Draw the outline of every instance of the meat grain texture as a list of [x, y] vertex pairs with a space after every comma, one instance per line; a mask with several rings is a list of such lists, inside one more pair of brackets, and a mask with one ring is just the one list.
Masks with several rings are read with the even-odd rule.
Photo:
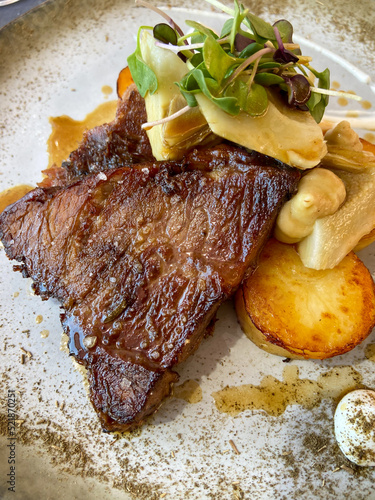
[[[251, 153], [232, 145], [225, 144], [204, 150], [194, 150], [179, 162], [144, 162], [134, 165], [104, 167], [105, 172], [90, 173], [67, 185], [35, 189], [0, 215], [0, 235], [8, 257], [20, 262], [18, 269], [33, 279], [36, 292], [43, 298], [56, 297], [63, 306], [62, 324], [69, 337], [70, 352], [88, 369], [91, 400], [104, 429], [124, 431], [140, 425], [148, 415], [156, 410], [178, 377], [173, 368], [187, 358], [200, 344], [221, 303], [232, 296], [242, 281], [254, 268], [258, 254], [268, 238], [281, 205], [296, 189], [300, 175], [296, 170], [258, 153]], [[80, 147], [89, 155], [90, 140]]]

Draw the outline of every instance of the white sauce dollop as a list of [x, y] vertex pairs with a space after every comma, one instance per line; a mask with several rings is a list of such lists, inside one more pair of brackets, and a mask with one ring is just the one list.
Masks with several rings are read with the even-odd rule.
[[335, 423], [335, 433], [336, 439], [341, 450], [348, 459], [359, 466], [375, 466], [375, 391], [369, 390], [357, 390], [347, 394], [340, 402], [337, 406], [334, 419]]

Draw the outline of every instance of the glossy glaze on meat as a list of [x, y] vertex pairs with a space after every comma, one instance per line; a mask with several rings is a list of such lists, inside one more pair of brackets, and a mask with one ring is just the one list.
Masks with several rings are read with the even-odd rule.
[[36, 189], [5, 211], [0, 218], [0, 235], [8, 256], [21, 262], [24, 275], [33, 277], [37, 292], [43, 297], [53, 296], [60, 300], [64, 308], [62, 323], [70, 338], [70, 352], [89, 369], [91, 400], [106, 430], [124, 430], [133, 428], [157, 408], [178, 376], [172, 369], [197, 348], [221, 303], [232, 295], [256, 263], [257, 255], [269, 236], [280, 207], [296, 188], [301, 174], [275, 160], [228, 144], [205, 150], [195, 150], [179, 162], [156, 162], [115, 169], [89, 176], [64, 188]]

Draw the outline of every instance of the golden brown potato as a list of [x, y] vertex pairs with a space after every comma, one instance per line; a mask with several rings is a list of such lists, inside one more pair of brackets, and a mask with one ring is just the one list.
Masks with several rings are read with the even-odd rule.
[[238, 318], [243, 330], [256, 345], [271, 353], [293, 358], [309, 358], [322, 359], [342, 354], [352, 349], [368, 336], [375, 324], [375, 287], [371, 275], [360, 259], [352, 252], [339, 263], [335, 268], [326, 270], [315, 270], [307, 268], [303, 265], [293, 245], [283, 244], [272, 238], [266, 245], [260, 257], [259, 266], [238, 291], [235, 299]]

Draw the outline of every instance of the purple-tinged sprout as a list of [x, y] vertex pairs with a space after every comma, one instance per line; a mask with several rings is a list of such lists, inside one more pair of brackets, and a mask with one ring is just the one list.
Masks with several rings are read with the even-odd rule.
[[[163, 17], [168, 23], [181, 37], [185, 35], [184, 34], [181, 28], [176, 24], [172, 18], [158, 8], [147, 2], [143, 0], [136, 0], [136, 3], [152, 10]], [[187, 44], [187, 42], [185, 39], [184, 43]]]
[[278, 49], [274, 52], [273, 58], [275, 62], [284, 63], [290, 63], [290, 62], [294, 63], [298, 62], [298, 57], [290, 51], [286, 49], [285, 48], [282, 41], [279, 30], [278, 29], [274, 24], [273, 28], [278, 45]]
[[298, 62], [298, 57], [290, 51], [286, 49], [277, 49], [274, 54], [273, 57], [274, 61], [280, 63], [290, 63], [290, 62], [294, 63]]
[[[280, 34], [281, 34], [282, 32], [285, 43], [293, 43], [293, 28], [292, 24], [288, 21], [284, 19], [280, 19], [282, 20], [276, 21], [272, 26], [277, 28]], [[301, 55], [301, 51], [298, 47], [297, 49], [293, 49], [291, 52], [296, 55]]]
[[288, 43], [293, 43], [293, 28], [292, 24], [288, 21], [284, 19], [282, 19], [277, 21], [273, 24], [273, 28], [276, 27], [279, 33], [283, 33], [285, 42]]
[[302, 108], [310, 97], [311, 93], [311, 87], [306, 77], [300, 74], [297, 74], [291, 77], [283, 77], [285, 82], [287, 86], [288, 96], [288, 103], [295, 107]]
[[236, 51], [241, 52], [249, 45], [256, 42], [255, 41], [255, 40], [249, 38], [239, 33], [237, 33], [235, 37], [235, 47]]

